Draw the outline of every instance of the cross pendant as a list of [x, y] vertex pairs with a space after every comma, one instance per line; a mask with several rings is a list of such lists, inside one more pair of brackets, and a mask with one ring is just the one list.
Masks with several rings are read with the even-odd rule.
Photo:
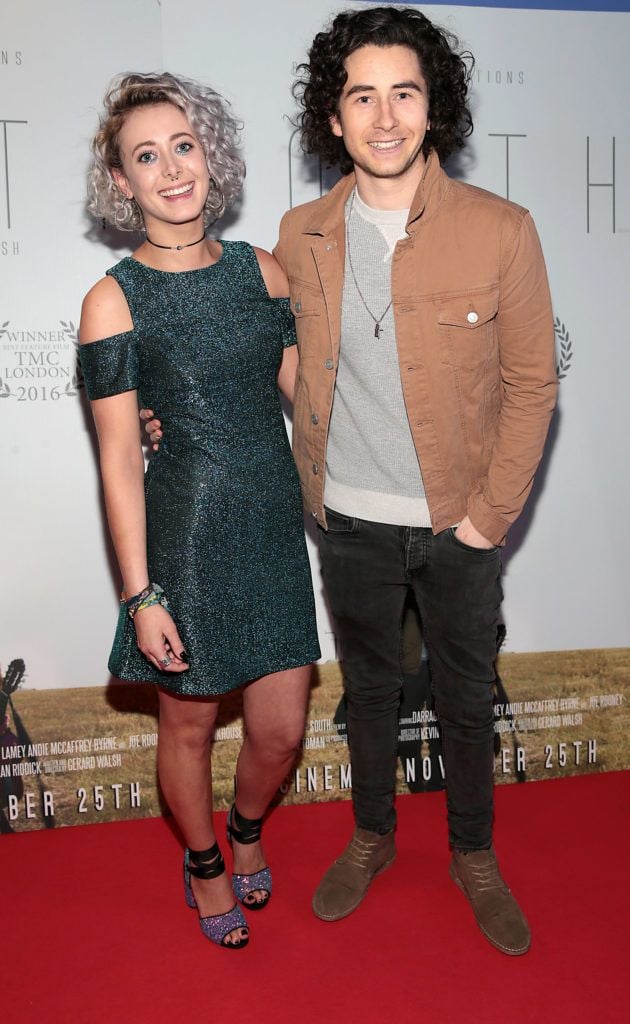
[[377, 339], [381, 338], [380, 337], [380, 323], [376, 322], [374, 332], [374, 337]]

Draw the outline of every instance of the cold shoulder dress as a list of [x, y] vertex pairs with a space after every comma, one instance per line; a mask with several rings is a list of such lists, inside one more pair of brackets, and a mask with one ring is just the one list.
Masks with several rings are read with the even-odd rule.
[[131, 331], [81, 346], [80, 354], [88, 396], [93, 401], [137, 388], [142, 406], [153, 409], [162, 421], [164, 436], [159, 451], [150, 460], [145, 478], [149, 579], [163, 587], [191, 663], [188, 671], [178, 674], [161, 673], [137, 650], [134, 626], [122, 605], [108, 669], [121, 680], [152, 681], [177, 693], [200, 696], [221, 694], [268, 673], [308, 664], [319, 657], [312, 584], [305, 542], [300, 485], [287, 436], [277, 388], [277, 375], [283, 348], [296, 342], [288, 300], [269, 298], [254, 250], [247, 243], [223, 241], [221, 259], [207, 268], [180, 272], [157, 271], [128, 256], [107, 272], [118, 282], [127, 300], [133, 324]]

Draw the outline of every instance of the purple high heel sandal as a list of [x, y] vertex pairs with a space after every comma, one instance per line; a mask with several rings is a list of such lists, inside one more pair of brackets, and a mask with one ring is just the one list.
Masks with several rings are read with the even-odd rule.
[[[190, 881], [191, 874], [200, 879], [215, 879], [225, 872], [225, 864], [217, 842], [207, 851], [197, 851], [186, 849], [184, 857], [184, 892], [187, 905], [193, 909], [197, 909], [197, 905]], [[247, 923], [239, 906], [235, 904], [231, 910], [223, 914], [199, 917], [200, 927], [205, 936], [216, 944], [229, 949], [241, 949], [248, 945], [249, 935], [233, 942], [225, 941], [230, 932], [240, 928], [247, 928]]]
[[[233, 873], [232, 878], [232, 886], [238, 899], [248, 910], [257, 911], [267, 906], [272, 893], [272, 879], [270, 867], [265, 867], [253, 874], [241, 874]], [[229, 811], [226, 825], [228, 841], [232, 847], [234, 842], [246, 845], [254, 844], [260, 840], [263, 819], [248, 819], [242, 816], [238, 811], [234, 803]], [[256, 891], [263, 891], [265, 895], [261, 901], [253, 899], [249, 902], [246, 897]]]

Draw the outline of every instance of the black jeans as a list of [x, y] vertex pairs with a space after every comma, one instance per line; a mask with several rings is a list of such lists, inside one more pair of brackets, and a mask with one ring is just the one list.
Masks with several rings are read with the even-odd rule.
[[497, 623], [502, 598], [500, 549], [479, 550], [457, 541], [451, 528], [435, 536], [430, 529], [375, 523], [327, 511], [328, 531], [318, 530], [323, 578], [337, 628], [348, 709], [347, 722], [352, 774], [352, 794], [357, 826], [381, 833], [395, 826], [394, 796], [398, 734], [398, 712], [402, 690], [401, 627], [403, 610], [409, 587], [413, 589], [421, 616], [424, 639], [428, 647], [436, 709], [440, 721], [447, 790], [449, 840], [456, 849], [473, 850], [489, 847], [492, 835], [494, 739], [493, 690]]

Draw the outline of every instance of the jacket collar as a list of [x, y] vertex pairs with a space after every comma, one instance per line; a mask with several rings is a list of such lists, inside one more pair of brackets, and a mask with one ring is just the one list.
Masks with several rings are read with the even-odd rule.
[[431, 150], [425, 166], [424, 172], [412, 202], [407, 223], [407, 232], [413, 232], [417, 226], [417, 222], [421, 218], [425, 221], [429, 219], [442, 203], [446, 196], [450, 185], [450, 180], [442, 168], [439, 159], [435, 150]]
[[[414, 232], [417, 221], [422, 217], [426, 220], [441, 204], [448, 191], [450, 180], [441, 167], [439, 159], [435, 150], [431, 150], [420, 182], [412, 202], [407, 223], [407, 231]], [[327, 195], [317, 202], [312, 216], [307, 222], [303, 230], [307, 234], [326, 236], [336, 229], [344, 218], [345, 205], [357, 181], [353, 171], [340, 180]]]

